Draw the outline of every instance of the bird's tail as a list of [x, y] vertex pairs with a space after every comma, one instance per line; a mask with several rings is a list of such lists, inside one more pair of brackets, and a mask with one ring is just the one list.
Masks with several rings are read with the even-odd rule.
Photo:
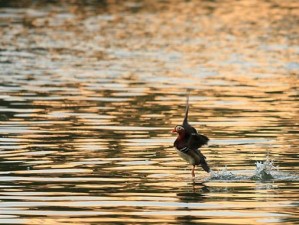
[[210, 168], [207, 163], [205, 159], [206, 157], [202, 154], [203, 157], [201, 159], [201, 163], [200, 164], [203, 169], [207, 172], [209, 173], [210, 172]]

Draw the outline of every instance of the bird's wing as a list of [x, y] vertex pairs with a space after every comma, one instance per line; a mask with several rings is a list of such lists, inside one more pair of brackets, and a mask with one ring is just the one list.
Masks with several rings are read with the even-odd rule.
[[187, 142], [187, 146], [191, 149], [197, 149], [208, 143], [209, 139], [209, 138], [203, 135], [196, 133], [191, 133]]
[[188, 122], [188, 118], [189, 106], [189, 91], [187, 94], [186, 107], [185, 112], [185, 116], [183, 122], [183, 127], [188, 126], [189, 126]]

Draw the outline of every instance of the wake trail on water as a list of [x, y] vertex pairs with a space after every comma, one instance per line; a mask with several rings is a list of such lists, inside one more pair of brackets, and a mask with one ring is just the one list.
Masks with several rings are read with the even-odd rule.
[[205, 179], [207, 181], [231, 181], [254, 180], [259, 181], [292, 180], [299, 180], [299, 175], [294, 174], [292, 173], [284, 172], [279, 170], [279, 166], [275, 166], [273, 160], [270, 160], [268, 156], [267, 157], [265, 161], [257, 161], [255, 164], [255, 170], [245, 170], [229, 171], [226, 165], [222, 170], [218, 171], [211, 171], [210, 176]]

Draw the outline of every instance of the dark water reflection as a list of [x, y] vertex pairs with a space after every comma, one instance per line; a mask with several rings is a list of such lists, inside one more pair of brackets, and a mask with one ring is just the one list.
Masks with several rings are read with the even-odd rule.
[[[298, 223], [298, 173], [299, 93], [298, 70], [299, 40], [298, 36], [299, 6], [297, 1], [156, 1], [125, 1], [115, 4], [109, 1], [24, 1], [0, 1], [0, 97], [0, 224], [47, 224], [150, 223], [247, 224]], [[196, 183], [192, 182], [189, 167], [176, 154], [172, 146], [174, 138], [170, 132], [174, 125], [181, 123], [184, 110], [186, 88], [192, 88], [190, 122], [212, 140], [203, 150], [216, 174], [211, 176], [198, 169]], [[280, 170], [272, 168], [273, 180], [256, 180], [251, 178], [255, 171], [255, 162], [266, 160], [267, 155]]]

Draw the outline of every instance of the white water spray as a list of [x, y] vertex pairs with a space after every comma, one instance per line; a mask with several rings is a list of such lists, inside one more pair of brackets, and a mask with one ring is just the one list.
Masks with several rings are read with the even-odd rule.
[[257, 161], [255, 164], [256, 167], [254, 171], [229, 171], [226, 165], [222, 170], [216, 171], [211, 171], [210, 176], [210, 177], [206, 179], [210, 180], [230, 181], [237, 180], [256, 180], [265, 181], [278, 178], [285, 177], [285, 173], [280, 174], [278, 166], [274, 166], [274, 161], [269, 159], [269, 156], [267, 156], [265, 161]]
[[279, 171], [279, 167], [278, 166], [274, 166], [274, 164], [273, 160], [270, 160], [268, 155], [266, 159], [264, 162], [259, 162], [259, 161], [255, 163], [256, 165], [255, 173], [252, 179], [259, 180], [267, 180], [272, 179], [274, 178], [272, 172], [275, 171]]

